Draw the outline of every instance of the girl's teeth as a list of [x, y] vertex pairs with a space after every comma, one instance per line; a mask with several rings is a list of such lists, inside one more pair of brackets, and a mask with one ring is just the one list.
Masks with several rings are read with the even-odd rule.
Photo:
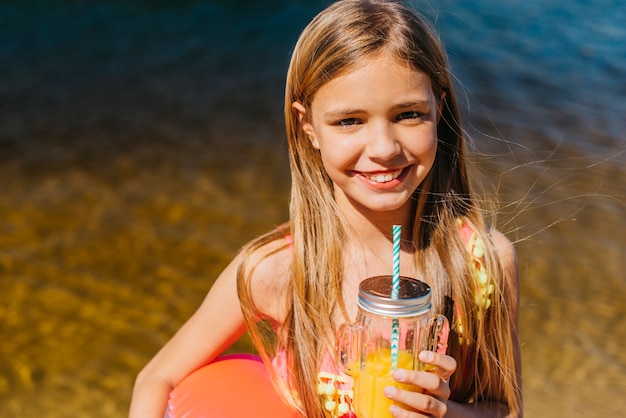
[[371, 178], [369, 179], [375, 182], [380, 183], [388, 182], [398, 177], [401, 172], [402, 171], [396, 171], [398, 172], [384, 174], [380, 174], [373, 176], [369, 177]]

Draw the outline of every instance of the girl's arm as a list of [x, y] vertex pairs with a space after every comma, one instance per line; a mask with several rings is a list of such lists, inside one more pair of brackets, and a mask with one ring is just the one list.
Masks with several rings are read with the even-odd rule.
[[172, 388], [190, 373], [212, 360], [241, 336], [246, 331], [237, 293], [237, 269], [241, 260], [237, 256], [226, 268], [218, 278], [199, 308], [174, 336], [156, 355], [137, 376], [132, 396], [129, 418], [163, 418], [167, 405], [168, 396]]

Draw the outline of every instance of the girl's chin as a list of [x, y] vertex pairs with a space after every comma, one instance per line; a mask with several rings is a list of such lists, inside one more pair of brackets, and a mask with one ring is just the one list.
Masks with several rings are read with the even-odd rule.
[[392, 212], [404, 209], [410, 204], [410, 193], [405, 196], [397, 196], [393, 199], [388, 198], [386, 199], [373, 199], [369, 200], [365, 199], [360, 199], [356, 201], [352, 201], [354, 205], [361, 207], [362, 210], [373, 212]]

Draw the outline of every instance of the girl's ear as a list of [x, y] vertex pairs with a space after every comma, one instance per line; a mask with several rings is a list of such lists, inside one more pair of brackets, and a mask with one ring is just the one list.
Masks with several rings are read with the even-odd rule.
[[319, 149], [319, 143], [316, 138], [312, 123], [310, 121], [310, 115], [307, 114], [307, 110], [301, 103], [296, 101], [292, 105], [293, 110], [296, 114], [303, 131], [307, 137], [311, 142], [314, 148]]

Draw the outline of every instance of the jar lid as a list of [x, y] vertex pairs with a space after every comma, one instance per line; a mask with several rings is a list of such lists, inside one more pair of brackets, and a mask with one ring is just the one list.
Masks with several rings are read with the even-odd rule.
[[400, 276], [400, 285], [398, 298], [392, 298], [392, 276], [388, 275], [369, 277], [360, 283], [357, 303], [359, 307], [369, 312], [380, 315], [395, 317], [403, 317], [420, 315], [430, 310], [431, 306], [430, 300], [431, 296], [431, 290], [429, 285], [417, 279]]

